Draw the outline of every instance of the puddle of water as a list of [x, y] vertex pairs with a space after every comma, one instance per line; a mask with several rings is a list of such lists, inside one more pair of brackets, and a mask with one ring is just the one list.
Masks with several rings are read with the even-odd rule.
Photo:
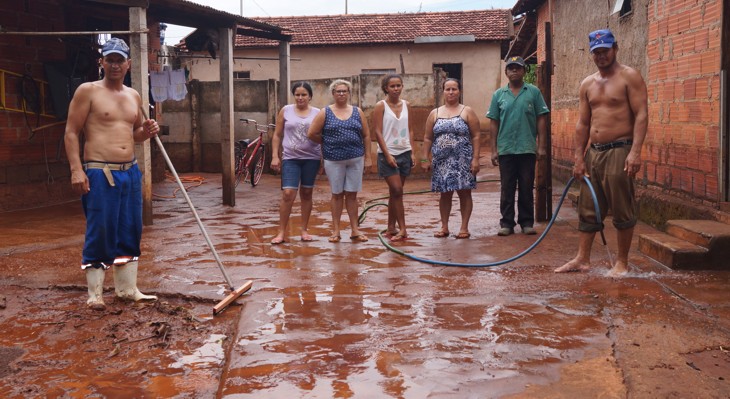
[[212, 334], [201, 347], [197, 348], [192, 354], [180, 357], [176, 362], [171, 364], [170, 367], [175, 368], [181, 368], [187, 365], [195, 365], [196, 367], [205, 366], [217, 367], [222, 365], [225, 359], [223, 344], [227, 337], [222, 334]]

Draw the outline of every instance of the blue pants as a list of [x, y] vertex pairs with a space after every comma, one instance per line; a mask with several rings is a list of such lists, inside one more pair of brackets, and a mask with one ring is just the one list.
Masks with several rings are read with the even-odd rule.
[[82, 264], [97, 263], [102, 262], [108, 265], [113, 264], [115, 258], [119, 256], [139, 256], [142, 227], [142, 217], [141, 172], [135, 164], [127, 171], [111, 171], [115, 184], [114, 188], [110, 185], [102, 169], [88, 169], [86, 173], [89, 180], [90, 192], [82, 196], [82, 203], [87, 222]]
[[499, 162], [501, 189], [500, 209], [502, 217], [500, 220], [500, 227], [507, 228], [514, 228], [515, 224], [515, 193], [517, 190], [518, 198], [517, 204], [518, 212], [518, 216], [517, 223], [522, 227], [533, 227], [534, 221], [534, 202], [533, 189], [535, 174], [536, 154], [521, 154], [499, 155]]

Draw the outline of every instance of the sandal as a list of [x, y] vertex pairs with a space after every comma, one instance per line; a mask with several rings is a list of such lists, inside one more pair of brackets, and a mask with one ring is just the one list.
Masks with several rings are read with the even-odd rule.
[[306, 233], [301, 235], [301, 241], [304, 242], [310, 242], [314, 241], [314, 238], [310, 235]]
[[399, 231], [397, 230], [393, 231], [386, 231], [384, 234], [385, 237], [389, 239], [390, 239], [399, 234]]
[[288, 242], [286, 240], [282, 238], [280, 239], [275, 238], [271, 240], [270, 244], [273, 245], [277, 245]]
[[404, 241], [409, 238], [407, 237], [409, 236], [405, 235], [399, 233], [399, 234], [394, 235], [390, 240], [392, 242], [399, 242]]
[[470, 238], [470, 233], [466, 232], [461, 232], [454, 237], [457, 239], [466, 239]]
[[451, 232], [447, 231], [440, 230], [432, 235], [437, 238], [445, 238], [449, 236]]
[[361, 234], [359, 235], [351, 236], [350, 238], [352, 242], [367, 242], [368, 240], [368, 239], [365, 235]]
[[337, 243], [341, 241], [341, 237], [338, 235], [334, 235], [330, 237], [329, 237], [328, 241], [331, 243]]

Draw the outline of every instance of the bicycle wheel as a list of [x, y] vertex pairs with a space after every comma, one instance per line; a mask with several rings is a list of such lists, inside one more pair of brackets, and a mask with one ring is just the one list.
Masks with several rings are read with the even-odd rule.
[[234, 163], [235, 183], [235, 188], [239, 184], [242, 176], [242, 172], [244, 168], [244, 151], [243, 147], [236, 142], [235, 147], [234, 157], [235, 157]]
[[258, 150], [252, 163], [251, 174], [251, 185], [256, 186], [261, 178], [265, 163], [265, 155], [264, 146], [262, 145]]
[[237, 187], [238, 185], [242, 180], [245, 181], [246, 170], [244, 164], [245, 166], [245, 157], [240, 157], [236, 164], [235, 173], [235, 186], [233, 187]]
[[250, 181], [251, 173], [252, 168], [253, 164], [252, 160], [254, 155], [254, 150], [255, 146], [250, 144], [246, 149], [245, 154], [241, 162], [241, 181], [245, 182]]

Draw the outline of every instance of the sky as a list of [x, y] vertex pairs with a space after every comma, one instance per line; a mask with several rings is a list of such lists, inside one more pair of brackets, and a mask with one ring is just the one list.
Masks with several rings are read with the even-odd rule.
[[[243, 5], [243, 16], [248, 18], [284, 16], [313, 15], [328, 15], [345, 14], [345, 6], [348, 14], [370, 14], [412, 12], [431, 12], [456, 11], [501, 8], [512, 8], [517, 0], [189, 0], [191, 1], [233, 14], [241, 15], [241, 5]], [[165, 36], [165, 43], [171, 45], [176, 44], [194, 29], [168, 24]]]

